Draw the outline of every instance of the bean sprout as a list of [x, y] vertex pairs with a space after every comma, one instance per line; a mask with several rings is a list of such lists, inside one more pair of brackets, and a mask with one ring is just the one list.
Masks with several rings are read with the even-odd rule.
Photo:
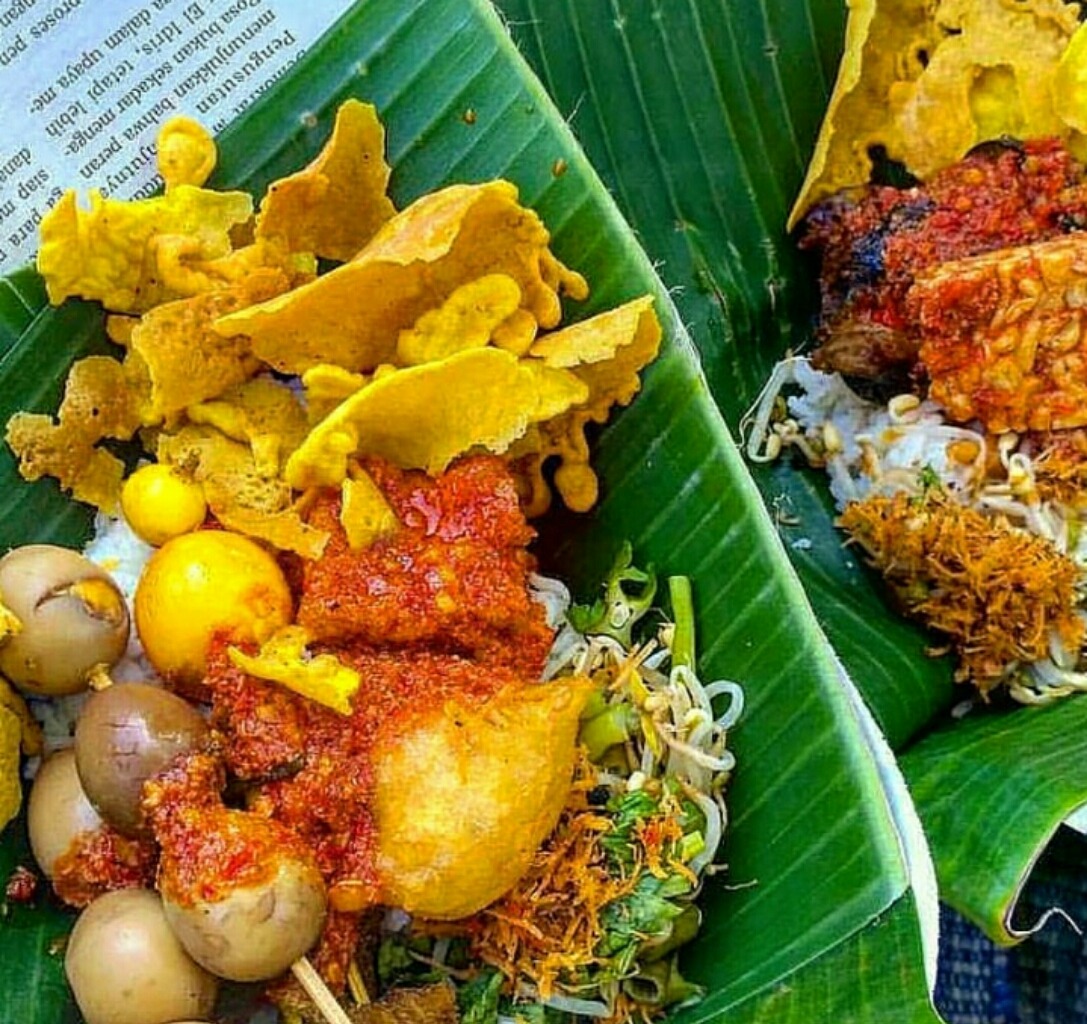
[[[819, 373], [802, 356], [781, 360], [740, 426], [747, 457], [756, 463], [770, 461], [791, 447], [801, 452], [812, 465], [825, 470], [839, 510], [871, 495], [921, 495], [934, 484], [953, 500], [1047, 541], [1084, 571], [1084, 581], [1077, 591], [1077, 609], [1087, 597], [1087, 512], [1064, 504], [1040, 490], [1039, 440], [1034, 436], [1005, 432], [993, 442], [978, 430], [948, 423], [937, 403], [910, 394], [897, 396], [884, 406], [860, 398], [838, 374]], [[1002, 678], [1013, 698], [1025, 703], [1045, 703], [1087, 688], [1084, 651], [1066, 651], [1055, 638], [1048, 655], [1028, 664], [1007, 664]]]

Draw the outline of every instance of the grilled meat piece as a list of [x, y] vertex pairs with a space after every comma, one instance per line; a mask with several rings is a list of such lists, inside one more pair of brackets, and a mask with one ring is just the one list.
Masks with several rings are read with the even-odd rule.
[[980, 149], [921, 186], [905, 189], [877, 186], [831, 198], [814, 209], [806, 221], [801, 246], [821, 253], [821, 296], [820, 345], [812, 360], [819, 368], [856, 377], [876, 378], [888, 375], [902, 377], [914, 368], [921, 339], [906, 298], [916, 277], [939, 264], [993, 251], [1052, 239], [1087, 227], [1087, 187], [1083, 168], [1056, 138]]

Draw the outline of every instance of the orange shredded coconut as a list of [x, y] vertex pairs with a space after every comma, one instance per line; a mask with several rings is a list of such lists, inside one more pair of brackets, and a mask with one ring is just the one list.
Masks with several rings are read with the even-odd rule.
[[[471, 927], [472, 954], [502, 972], [511, 984], [524, 979], [534, 984], [542, 1000], [551, 997], [562, 974], [573, 974], [601, 962], [595, 951], [604, 933], [600, 916], [606, 905], [634, 890], [645, 865], [638, 862], [627, 877], [617, 878], [609, 872], [600, 839], [613, 827], [610, 819], [593, 810], [586, 796], [594, 784], [593, 768], [582, 754], [566, 806], [553, 834], [538, 852], [528, 872], [509, 893], [476, 916]], [[611, 1021], [627, 1021], [635, 1011], [635, 1003], [620, 999], [616, 1003]], [[658, 829], [663, 844], [665, 831]]]
[[991, 518], [959, 504], [938, 490], [917, 498], [900, 493], [892, 497], [874, 496], [847, 506], [838, 523], [881, 571], [909, 612], [948, 637], [960, 660], [955, 679], [972, 681], [984, 696], [1003, 682], [1016, 663], [1036, 661], [1048, 655], [1050, 635], [1055, 630], [1069, 649], [1077, 650], [1084, 637], [1084, 625], [1074, 611], [1082, 576], [1076, 564], [1044, 539], [1014, 528], [1002, 518]]
[[693, 873], [683, 864], [670, 858], [665, 866], [665, 852], [683, 837], [683, 830], [678, 820], [674, 817], [661, 815], [639, 822], [635, 828], [640, 842], [645, 849], [646, 869], [656, 877], [662, 879], [668, 877], [671, 870], [678, 870], [697, 881]]

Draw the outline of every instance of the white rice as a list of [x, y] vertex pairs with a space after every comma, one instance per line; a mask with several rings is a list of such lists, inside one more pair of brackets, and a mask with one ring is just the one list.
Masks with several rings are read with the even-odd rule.
[[155, 549], [135, 535], [122, 517], [113, 518], [99, 512], [95, 521], [95, 534], [84, 550], [84, 555], [108, 572], [123, 592], [130, 605], [143, 567]]
[[806, 436], [824, 438], [829, 424], [841, 444], [841, 452], [827, 458], [831, 492], [840, 511], [851, 501], [859, 500], [874, 492], [888, 494], [915, 486], [918, 474], [926, 468], [935, 473], [943, 485], [954, 491], [963, 491], [979, 468], [978, 462], [965, 466], [949, 456], [949, 447], [957, 441], [970, 440], [980, 444], [984, 453], [984, 437], [978, 433], [946, 423], [938, 404], [927, 400], [908, 410], [896, 412], [890, 407], [866, 401], [850, 389], [839, 374], [825, 374], [803, 361], [796, 365], [796, 380], [803, 392], [787, 399], [788, 411]]
[[[919, 494], [929, 485], [926, 476], [965, 505], [989, 515], [999, 515], [1012, 526], [1045, 539], [1087, 573], [1087, 532], [1079, 512], [1041, 499], [1034, 487], [1032, 452], [1017, 434], [1004, 434], [995, 447], [1004, 471], [1003, 479], [988, 476], [988, 440], [980, 430], [948, 423], [937, 403], [905, 395], [894, 399], [885, 406], [867, 401], [853, 392], [839, 375], [819, 372], [803, 357], [792, 357], [779, 363], [751, 412], [744, 419], [746, 451], [753, 461], [771, 461], [788, 445], [794, 445], [827, 472], [831, 491], [839, 510], [870, 495]], [[1050, 637], [1050, 656], [1031, 663], [1009, 665], [1007, 683], [1012, 697], [1024, 703], [1043, 703], [1074, 691], [1087, 690], [1087, 671], [1076, 671], [1085, 652], [1065, 650], [1056, 632]], [[780, 397], [787, 388], [800, 389], [785, 400], [788, 418], [774, 423]], [[1077, 601], [1079, 614], [1087, 616], [1087, 595], [1081, 593]], [[976, 451], [966, 462], [960, 453]], [[960, 457], [952, 456], [957, 444]]]

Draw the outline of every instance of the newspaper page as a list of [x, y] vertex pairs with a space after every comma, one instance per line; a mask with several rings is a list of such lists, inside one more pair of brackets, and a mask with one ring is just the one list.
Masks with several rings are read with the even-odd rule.
[[34, 257], [40, 217], [66, 188], [99, 188], [104, 194], [127, 198], [151, 194], [161, 185], [155, 173], [154, 138], [158, 124], [172, 115], [187, 114], [217, 132], [282, 75], [351, 4], [346, 0], [0, 0], [0, 274], [8, 273]]

